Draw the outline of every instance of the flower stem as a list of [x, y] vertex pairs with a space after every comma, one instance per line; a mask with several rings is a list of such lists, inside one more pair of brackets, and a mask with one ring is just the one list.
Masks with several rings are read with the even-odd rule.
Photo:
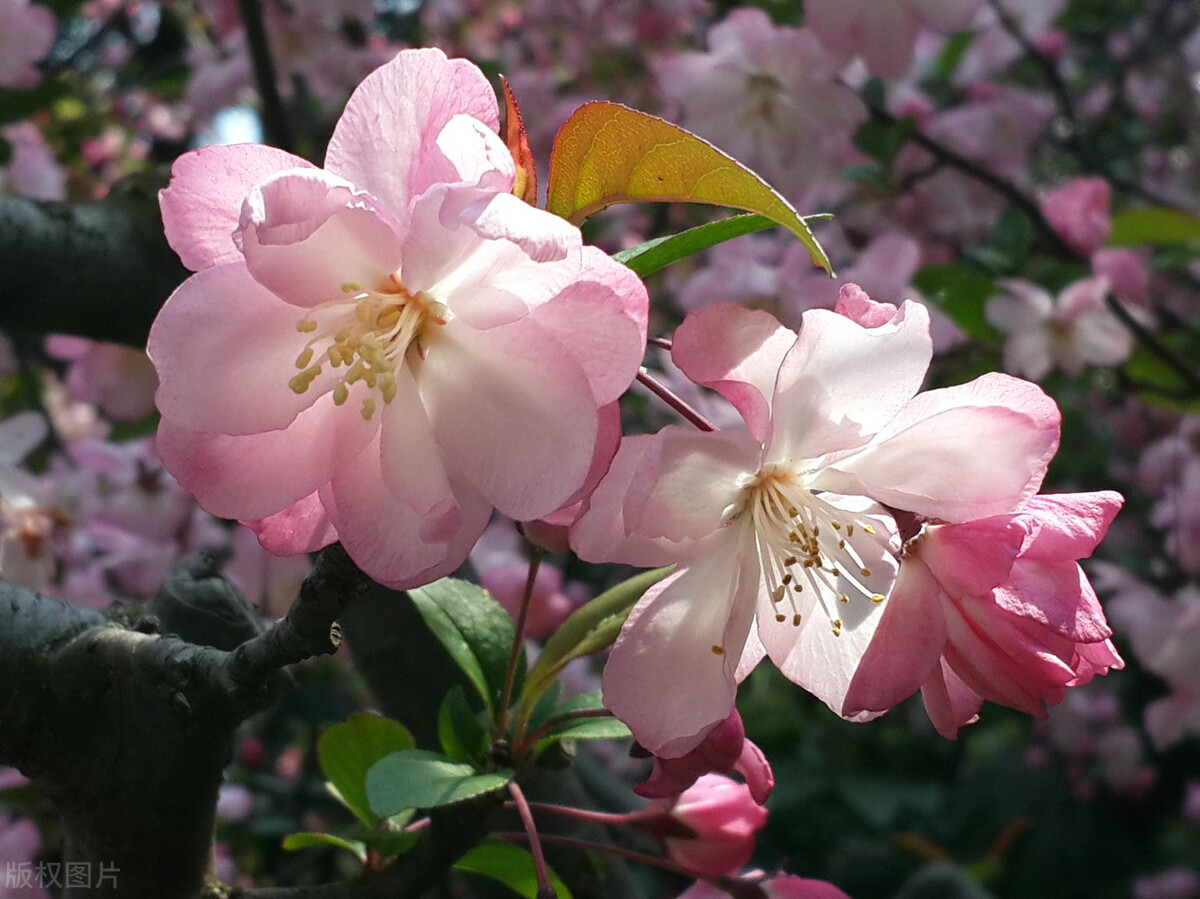
[[650, 374], [646, 368], [642, 367], [638, 371], [637, 380], [683, 417], [702, 431], [716, 431], [717, 427], [709, 421], [699, 412]]
[[540, 838], [533, 819], [530, 806], [517, 782], [514, 780], [509, 782], [508, 789], [524, 828], [525, 834], [533, 860], [538, 886], [538, 899], [556, 899], [557, 893], [550, 880]]
[[493, 739], [501, 739], [506, 731], [517, 667], [520, 659], [524, 633], [538, 570], [546, 552], [540, 546], [532, 545], [530, 552], [529, 570], [516, 624], [502, 692], [496, 718]]

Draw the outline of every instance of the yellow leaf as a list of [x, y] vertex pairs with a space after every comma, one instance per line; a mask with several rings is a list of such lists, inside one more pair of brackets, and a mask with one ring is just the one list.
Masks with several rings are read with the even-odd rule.
[[505, 116], [502, 136], [513, 157], [516, 168], [516, 175], [512, 192], [521, 199], [532, 205], [537, 206], [537, 178], [535, 165], [526, 130], [514, 94], [507, 80], [501, 75], [500, 80], [505, 106]]
[[787, 228], [804, 243], [814, 261], [832, 275], [830, 261], [799, 214], [785, 199], [753, 171], [699, 137], [665, 120], [611, 102], [595, 101], [579, 107], [557, 133], [552, 153], [546, 209], [576, 224], [605, 207], [619, 203], [651, 201], [705, 203], [758, 213]]

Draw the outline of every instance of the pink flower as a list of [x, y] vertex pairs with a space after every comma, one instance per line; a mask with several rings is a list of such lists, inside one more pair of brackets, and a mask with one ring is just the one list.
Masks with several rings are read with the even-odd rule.
[[[642, 823], [650, 832], [661, 831], [665, 850], [671, 860], [700, 874], [716, 876], [735, 874], [749, 859], [753, 853], [757, 831], [763, 827], [768, 813], [752, 796], [747, 786], [717, 774], [706, 774], [676, 799], [657, 801], [645, 811], [651, 813], [658, 812], [670, 822], [656, 822], [652, 816]], [[680, 823], [691, 832], [690, 836], [677, 835]]]
[[496, 96], [478, 68], [432, 49], [404, 52], [369, 76], [352, 96], [332, 136], [323, 170], [278, 150], [256, 145], [209, 147], [181, 157], [161, 201], [167, 237], [195, 274], [170, 297], [152, 328], [148, 348], [160, 377], [158, 449], [166, 465], [212, 514], [251, 522], [264, 546], [281, 555], [307, 551], [338, 539], [371, 577], [398, 588], [427, 582], [458, 567], [495, 508], [517, 521], [539, 518], [575, 500], [606, 463], [596, 446], [612, 447], [601, 413], [631, 383], [645, 347], [646, 290], [631, 272], [581, 241], [578, 229], [511, 196], [514, 162], [497, 134]]
[[968, 27], [983, 0], [891, 0], [883, 4], [875, 0], [807, 0], [804, 10], [806, 23], [818, 36], [824, 45], [848, 59], [858, 56], [864, 60], [872, 74], [888, 79], [899, 79], [906, 75], [913, 61], [916, 42], [922, 26], [945, 32], [958, 31]]
[[1071, 283], [1055, 298], [1037, 284], [1017, 279], [1005, 280], [1001, 285], [1006, 292], [987, 300], [986, 315], [989, 322], [1009, 335], [1003, 350], [1003, 365], [1008, 371], [1040, 381], [1055, 368], [1077, 377], [1088, 365], [1111, 366], [1124, 362], [1134, 349], [1133, 335], [1108, 308], [1105, 298], [1109, 290], [1108, 278], [1094, 277]]
[[583, 558], [645, 565], [680, 563], [679, 569], [647, 592], [629, 616], [603, 674], [604, 701], [643, 745], [663, 758], [685, 755], [730, 714], [738, 681], [766, 654], [793, 680], [839, 711], [859, 659], [866, 650], [895, 575], [899, 538], [888, 506], [943, 520], [969, 520], [1010, 511], [1036, 491], [1057, 443], [1058, 409], [1036, 386], [1001, 375], [986, 375], [971, 383], [917, 395], [932, 353], [925, 307], [907, 301], [901, 308], [873, 302], [854, 285], [844, 287], [838, 313], [818, 309], [805, 312], [797, 335], [768, 315], [718, 303], [690, 315], [675, 333], [673, 359], [690, 378], [719, 392], [741, 412], [747, 431], [699, 432], [672, 425], [654, 435], [627, 438], [572, 534], [572, 545]]
[[47, 352], [54, 357], [72, 362], [64, 383], [72, 400], [96, 404], [111, 418], [119, 420], [143, 419], [154, 411], [154, 394], [158, 384], [154, 371], [144, 352], [130, 347], [98, 342], [66, 335], [51, 335], [46, 342]]
[[24, 0], [0, 0], [0, 87], [33, 87], [40, 81], [41, 77], [32, 64], [41, 60], [50, 52], [56, 36], [57, 22], [53, 13], [44, 6]]
[[[846, 893], [828, 882], [799, 877], [794, 875], [778, 875], [765, 879], [762, 872], [751, 872], [742, 878], [753, 881], [768, 899], [851, 899]], [[679, 899], [726, 899], [730, 893], [704, 881], [698, 881], [681, 894]]]
[[1109, 209], [1111, 198], [1111, 189], [1107, 181], [1102, 178], [1088, 177], [1076, 177], [1062, 187], [1047, 193], [1042, 199], [1040, 204], [1042, 213], [1067, 244], [1082, 256], [1090, 256], [1102, 247], [1109, 235], [1112, 225]]
[[755, 744], [746, 739], [742, 719], [735, 709], [727, 719], [708, 732], [704, 739], [696, 748], [677, 758], [656, 757], [652, 775], [644, 782], [634, 787], [634, 792], [646, 798], [664, 798], [679, 795], [691, 787], [701, 776], [712, 773], [722, 774], [731, 771], [736, 771], [743, 776], [751, 795], [758, 804], [764, 805], [774, 787], [774, 776], [765, 757]]
[[[0, 136], [11, 146], [11, 156], [6, 166], [0, 167], [0, 191], [41, 200], [62, 201], [66, 200], [66, 183], [64, 169], [59, 164], [38, 127], [31, 122], [26, 121], [0, 127]], [[5, 52], [0, 47], [0, 60]]]
[[654, 64], [655, 78], [664, 97], [681, 108], [683, 124], [755, 170], [789, 196], [813, 186], [820, 177], [832, 171], [822, 158], [823, 145], [832, 137], [848, 134], [865, 118], [865, 109], [852, 91], [836, 82], [838, 64], [819, 44], [810, 30], [774, 26], [764, 11], [750, 7], [736, 9], [708, 31], [708, 53], [688, 52], [665, 56]]
[[1096, 493], [1035, 496], [1014, 512], [959, 523], [927, 524], [906, 545], [900, 570], [875, 634], [846, 693], [843, 715], [886, 710], [921, 688], [928, 714], [939, 732], [952, 739], [960, 726], [974, 721], [984, 698], [1044, 718], [1046, 705], [1059, 702], [1067, 688], [1124, 665], [1109, 639], [1111, 632], [1093, 589], [1076, 560], [1091, 555], [1123, 501], [1118, 493]]

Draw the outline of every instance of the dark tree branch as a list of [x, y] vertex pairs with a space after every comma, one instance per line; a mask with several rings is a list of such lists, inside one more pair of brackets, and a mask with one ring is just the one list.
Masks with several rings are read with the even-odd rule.
[[53, 203], [0, 194], [0, 330], [72, 334], [139, 347], [144, 346], [149, 327], [164, 300], [189, 275], [165, 240], [155, 194], [161, 183], [127, 182], [103, 200], [79, 204]]
[[15, 765], [33, 779], [55, 805], [63, 818], [64, 860], [115, 872], [112, 882], [83, 891], [67, 889], [64, 897], [112, 899], [193, 899], [200, 894], [209, 862], [217, 793], [239, 723], [272, 701], [281, 667], [333, 648], [329, 637], [335, 619], [367, 581], [338, 547], [326, 551], [283, 622], [233, 653], [157, 633], [158, 619], [138, 618], [121, 622], [12, 585], [0, 586], [0, 763]]
[[279, 91], [263, 16], [263, 6], [261, 0], [236, 0], [245, 33], [262, 107], [261, 112], [266, 142], [284, 150], [292, 150], [292, 137], [283, 103]]

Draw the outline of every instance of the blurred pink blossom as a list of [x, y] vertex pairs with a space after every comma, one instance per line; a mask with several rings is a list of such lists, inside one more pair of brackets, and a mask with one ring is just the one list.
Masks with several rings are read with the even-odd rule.
[[920, 30], [926, 28], [941, 32], [959, 31], [968, 27], [984, 0], [892, 0], [883, 4], [876, 0], [807, 0], [804, 8], [806, 25], [816, 33], [824, 46], [848, 60], [857, 56], [865, 61], [872, 74], [885, 79], [898, 79], [907, 74], [913, 62], [914, 50]]
[[154, 393], [158, 384], [153, 367], [144, 350], [121, 345], [104, 343], [66, 335], [51, 335], [46, 342], [46, 350], [52, 356], [70, 363], [64, 384], [72, 400], [95, 404], [113, 420], [132, 420], [146, 417], [154, 411]]
[[1047, 193], [1041, 198], [1040, 207], [1043, 214], [1056, 231], [1070, 247], [1083, 256], [1090, 256], [1103, 246], [1111, 231], [1112, 224], [1109, 208], [1111, 201], [1111, 188], [1105, 179], [1093, 177], [1076, 177], [1061, 187]]
[[1079, 376], [1088, 365], [1115, 366], [1125, 361], [1133, 351], [1134, 336], [1107, 306], [1106, 299], [1110, 285], [1105, 277], [1092, 277], [1069, 284], [1055, 299], [1041, 285], [1015, 278], [1000, 283], [1006, 292], [988, 299], [986, 309], [987, 321], [1008, 335], [1003, 349], [1003, 363], [1006, 370], [1039, 381], [1056, 368], [1072, 376]]
[[836, 82], [838, 63], [820, 46], [811, 30], [773, 25], [765, 12], [755, 7], [737, 8], [708, 32], [708, 52], [671, 53], [651, 62], [662, 97], [681, 111], [680, 124], [705, 138], [761, 175], [787, 195], [792, 196], [810, 188], [833, 171], [823, 157], [828, 140], [849, 134], [867, 115], [855, 93]]
[[[66, 199], [66, 185], [64, 171], [47, 145], [39, 128], [31, 122], [21, 122], [0, 128], [0, 135], [11, 147], [11, 158], [6, 166], [0, 166], [0, 193], [8, 193], [40, 200], [62, 201]], [[0, 59], [4, 50], [0, 49]]]
[[50, 52], [56, 36], [57, 22], [54, 14], [45, 6], [25, 0], [0, 0], [0, 87], [27, 88], [35, 86], [42, 78], [32, 64], [41, 60]]

